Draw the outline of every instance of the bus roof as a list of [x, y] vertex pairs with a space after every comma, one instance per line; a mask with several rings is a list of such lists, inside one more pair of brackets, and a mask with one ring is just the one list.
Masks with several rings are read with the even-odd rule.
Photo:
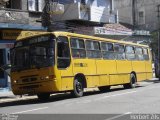
[[36, 36], [45, 35], [49, 34], [53, 34], [57, 37], [58, 36], [69, 36], [81, 38], [85, 39], [98, 40], [103, 41], [116, 43], [125, 44], [137, 46], [147, 47], [149, 46], [145, 45], [129, 42], [123, 41], [111, 39], [98, 37], [94, 36], [80, 34], [67, 32], [59, 31], [55, 31], [57, 32], [39, 32], [39, 33], [38, 35], [36, 31], [36, 34], [34, 34], [30, 36], [23, 38], [25, 37], [17, 39], [17, 41], [22, 40], [26, 38], [28, 38]]
[[57, 31], [55, 32], [51, 32], [57, 36], [62, 36], [60, 35], [64, 36], [62, 35], [69, 36], [76, 37], [89, 39], [93, 40], [97, 40], [97, 39], [101, 41], [111, 42], [116, 43], [125, 44], [139, 46], [146, 47], [150, 47], [148, 45], [144, 45], [136, 43], [129, 42], [117, 40], [105, 38], [93, 36], [80, 34], [67, 32]]

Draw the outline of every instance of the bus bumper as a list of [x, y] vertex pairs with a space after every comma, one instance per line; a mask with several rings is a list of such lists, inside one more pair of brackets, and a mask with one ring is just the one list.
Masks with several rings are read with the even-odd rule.
[[14, 85], [12, 86], [12, 90], [15, 95], [19, 95], [30, 94], [35, 95], [33, 94], [46, 93], [50, 93], [57, 92], [58, 90], [56, 86], [56, 82], [52, 80], [49, 80], [51, 81], [37, 83], [21, 85]]

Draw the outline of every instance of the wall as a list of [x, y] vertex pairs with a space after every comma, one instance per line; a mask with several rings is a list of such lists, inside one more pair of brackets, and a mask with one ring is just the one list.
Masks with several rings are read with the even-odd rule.
[[[136, 25], [138, 29], [143, 29], [152, 31], [157, 29], [158, 25], [158, 21], [157, 16], [158, 15], [157, 10], [157, 5], [160, 4], [160, 0], [135, 0], [136, 6], [135, 13], [136, 13], [135, 17], [136, 21]], [[114, 9], [117, 9], [118, 11], [119, 17], [118, 15], [119, 19], [119, 22], [121, 22], [133, 25], [132, 14], [132, 0], [114, 0]], [[144, 24], [140, 24], [139, 17], [139, 11], [144, 11]]]
[[[160, 5], [160, 0], [140, 0], [138, 1], [137, 2], [137, 20], [138, 26], [144, 29], [150, 30], [152, 31], [158, 29], [158, 20], [157, 16], [158, 14], [157, 9], [158, 11], [157, 6], [159, 3]], [[138, 17], [139, 19], [138, 12], [140, 11], [144, 11], [145, 16], [144, 20], [145, 18], [145, 25], [141, 24], [139, 24], [139, 22]]]
[[8, 23], [19, 24], [23, 24], [37, 26], [41, 26], [41, 23], [36, 21], [40, 21], [41, 19], [42, 12], [36, 12], [38, 11], [32, 12], [34, 11], [28, 11], [28, 0], [12, 0], [11, 4], [12, 2], [11, 8], [8, 9], [8, 8], [1, 9], [0, 12], [0, 23]]
[[[110, 11], [112, 7], [110, 6], [112, 5], [111, 2], [113, 0], [86, 0], [86, 4], [85, 5], [81, 4], [81, 0], [70, 0], [71, 4], [66, 4], [64, 5], [65, 9], [65, 10], [64, 14], [56, 15], [52, 15], [52, 20], [55, 21], [73, 20], [80, 20], [91, 21], [96, 22], [109, 23], [110, 20], [114, 21], [116, 20], [112, 20], [111, 17], [114, 18], [116, 17], [111, 16]], [[69, 3], [69, 0], [66, 1]]]
[[114, 9], [117, 10], [118, 10], [118, 14], [119, 22], [121, 22], [129, 24], [133, 24], [132, 21], [132, 5], [131, 0], [114, 0]]
[[12, 6], [11, 4], [12, 9], [22, 9], [21, 2], [23, 0], [15, 0], [11, 2]]

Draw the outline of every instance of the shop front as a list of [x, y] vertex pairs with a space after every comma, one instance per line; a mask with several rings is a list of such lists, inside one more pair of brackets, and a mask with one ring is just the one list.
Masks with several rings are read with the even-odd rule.
[[[10, 50], [13, 46], [14, 42], [14, 40], [8, 41], [4, 40], [0, 40], [0, 66], [2, 67], [7, 64], [10, 64]], [[7, 88], [7, 90], [10, 86], [10, 78], [6, 72], [1, 69], [0, 70], [0, 90], [3, 89]]]

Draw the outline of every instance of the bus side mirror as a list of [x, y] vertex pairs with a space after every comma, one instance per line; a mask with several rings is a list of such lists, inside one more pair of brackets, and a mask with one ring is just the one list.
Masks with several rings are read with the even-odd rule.
[[11, 64], [6, 64], [2, 66], [0, 66], [0, 69], [5, 72], [8, 76], [10, 76], [11, 66]]
[[10, 51], [8, 49], [7, 54], [7, 58], [9, 62], [10, 60]]

